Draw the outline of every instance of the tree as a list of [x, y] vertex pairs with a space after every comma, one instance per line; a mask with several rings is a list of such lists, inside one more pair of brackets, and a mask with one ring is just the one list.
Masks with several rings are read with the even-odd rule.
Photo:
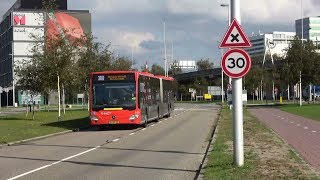
[[178, 63], [176, 63], [172, 64], [172, 65], [168, 72], [168, 75], [171, 76], [178, 74], [181, 74], [182, 73], [182, 69], [176, 64]]
[[153, 64], [150, 72], [155, 75], [165, 75], [165, 71], [163, 67], [157, 64]]
[[120, 57], [118, 58], [114, 59], [116, 58], [114, 58], [111, 63], [111, 69], [114, 70], [129, 70], [131, 69], [133, 64], [135, 63], [133, 62], [132, 61], [132, 60], [126, 57]]
[[200, 72], [200, 70], [212, 69], [214, 64], [212, 63], [214, 62], [210, 62], [209, 58], [205, 58], [207, 59], [202, 59], [197, 62], [197, 68]]

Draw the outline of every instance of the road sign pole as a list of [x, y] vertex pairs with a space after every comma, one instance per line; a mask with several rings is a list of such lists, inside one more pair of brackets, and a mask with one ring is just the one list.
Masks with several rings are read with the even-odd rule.
[[[237, 166], [243, 166], [244, 162], [244, 152], [243, 131], [243, 122], [242, 91], [242, 78], [233, 78], [232, 82], [233, 110], [233, 120], [234, 128], [233, 126], [234, 144], [233, 142], [234, 150], [234, 161]], [[231, 18], [237, 20], [239, 24], [241, 24], [240, 5], [240, 0], [231, 0]]]

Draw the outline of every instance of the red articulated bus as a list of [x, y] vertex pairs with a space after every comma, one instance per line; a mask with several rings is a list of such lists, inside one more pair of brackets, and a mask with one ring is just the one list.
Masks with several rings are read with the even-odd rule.
[[123, 124], [132, 125], [138, 125], [147, 126], [148, 122], [159, 119], [163, 117], [169, 117], [174, 108], [174, 101], [175, 87], [173, 77], [156, 76], [147, 72], [129, 71], [106, 71], [104, 72], [94, 72], [90, 74], [90, 122], [92, 126], [98, 126], [102, 128], [108, 125], [119, 125]]

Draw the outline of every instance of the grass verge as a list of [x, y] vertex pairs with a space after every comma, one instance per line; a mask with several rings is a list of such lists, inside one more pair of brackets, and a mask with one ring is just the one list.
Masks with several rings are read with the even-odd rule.
[[209, 160], [205, 170], [205, 174], [204, 175], [205, 179], [275, 179], [281, 179], [285, 178], [292, 179], [308, 179], [319, 178], [303, 160], [298, 156], [294, 152], [290, 147], [279, 138], [276, 134], [250, 115], [245, 109], [244, 112], [244, 137], [245, 159], [245, 164], [241, 167], [236, 167], [233, 163], [233, 146], [232, 123], [232, 112], [227, 108], [222, 109], [215, 141], [212, 150], [208, 155]]
[[304, 104], [304, 105], [300, 107], [299, 105], [289, 105], [281, 106], [280, 109], [287, 112], [301, 116], [315, 120], [320, 121], [320, 115], [319, 117], [320, 108], [320, 104]]
[[49, 111], [51, 112], [43, 111], [35, 112], [35, 120], [32, 119], [32, 112], [26, 117], [25, 113], [15, 115], [5, 116], [0, 116], [0, 144], [3, 144], [15, 141], [46, 135], [50, 134], [78, 128], [89, 125], [88, 114], [88, 110], [71, 110], [66, 112], [65, 116], [62, 112], [60, 123], [57, 119], [58, 111]]

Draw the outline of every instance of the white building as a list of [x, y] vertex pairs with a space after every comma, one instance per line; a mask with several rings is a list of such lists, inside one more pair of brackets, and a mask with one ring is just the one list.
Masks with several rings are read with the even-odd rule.
[[256, 35], [251, 35], [250, 39], [252, 46], [252, 47], [246, 49], [250, 56], [255, 56], [264, 55], [265, 53], [266, 52], [273, 55], [276, 54], [279, 56], [284, 56], [286, 52], [286, 49], [289, 47], [290, 43], [294, 38], [296, 34], [295, 32], [281, 32], [275, 31], [273, 32], [264, 34], [260, 33]]
[[[2, 100], [0, 106], [4, 106], [6, 105], [11, 106], [20, 105], [27, 101], [28, 95], [23, 93], [23, 92], [15, 87], [18, 78], [15, 72], [16, 67], [21, 66], [22, 62], [30, 60], [33, 54], [32, 50], [35, 44], [44, 41], [44, 35], [55, 33], [59, 33], [67, 38], [70, 42], [82, 34], [91, 32], [91, 15], [88, 10], [67, 10], [67, 0], [62, 0], [56, 1], [61, 8], [52, 13], [46, 13], [42, 10], [38, 8], [42, 6], [42, 0], [36, 0], [32, 1], [26, 0], [17, 0], [15, 4], [4, 14], [0, 23], [0, 97]], [[32, 101], [43, 102], [43, 97], [40, 96]], [[64, 32], [65, 29], [71, 29], [73, 30]]]
[[[320, 39], [320, 17], [316, 16], [318, 17], [309, 17], [303, 18], [303, 23], [300, 18], [295, 21], [295, 28], [297, 36], [301, 39], [301, 38], [314, 41], [319, 41]], [[303, 38], [302, 35], [302, 29], [303, 31]]]

